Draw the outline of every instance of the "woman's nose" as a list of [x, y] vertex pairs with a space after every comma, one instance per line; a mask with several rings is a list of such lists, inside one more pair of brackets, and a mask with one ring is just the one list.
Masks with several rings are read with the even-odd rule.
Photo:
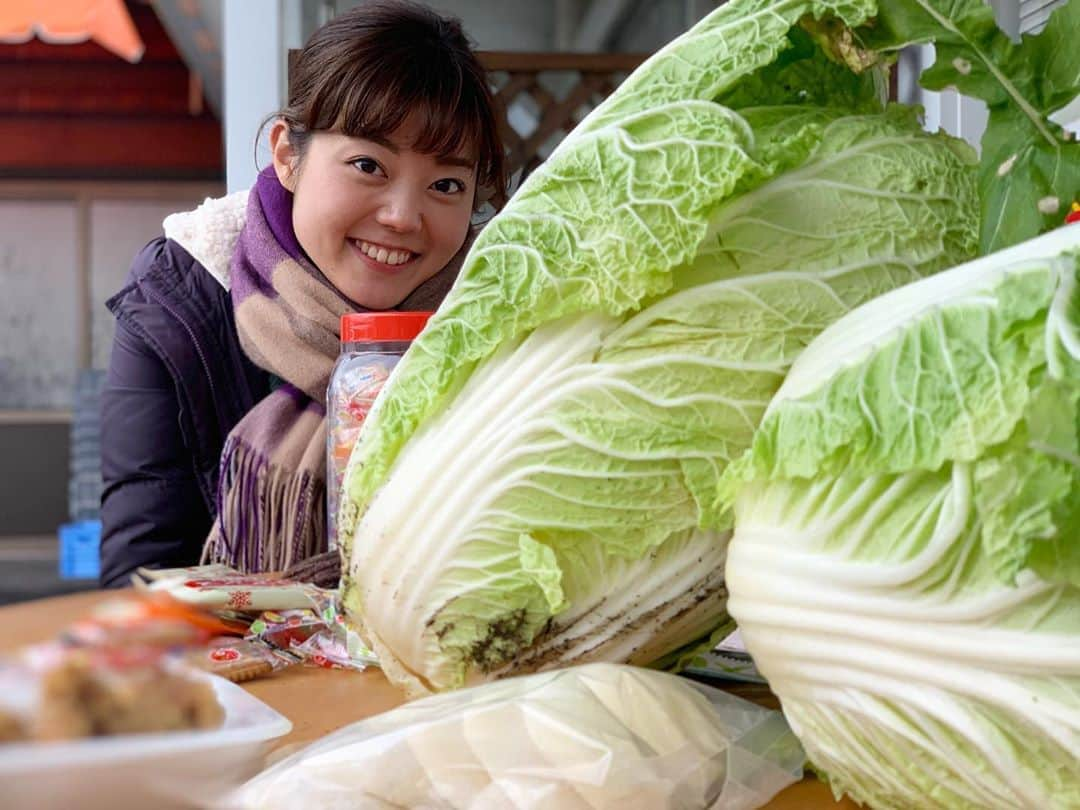
[[402, 232], [412, 232], [418, 230], [421, 224], [421, 205], [415, 194], [411, 190], [398, 187], [388, 189], [382, 199], [376, 212], [376, 221], [388, 228]]

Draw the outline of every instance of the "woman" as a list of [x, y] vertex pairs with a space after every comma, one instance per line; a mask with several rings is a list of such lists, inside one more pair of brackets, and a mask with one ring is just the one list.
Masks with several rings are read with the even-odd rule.
[[471, 215], [485, 194], [499, 199], [505, 183], [491, 92], [458, 22], [406, 1], [366, 3], [332, 20], [313, 35], [293, 65], [289, 103], [274, 119], [268, 134], [272, 161], [251, 189], [165, 219], [165, 233], [137, 254], [125, 287], [107, 303], [118, 322], [102, 409], [103, 528], [101, 581], [104, 586], [123, 586], [138, 566], [167, 567], [195, 564], [204, 555], [251, 570], [278, 570], [325, 548], [325, 391], [338, 348], [338, 322], [344, 311], [435, 308], [450, 288], [467, 245]]

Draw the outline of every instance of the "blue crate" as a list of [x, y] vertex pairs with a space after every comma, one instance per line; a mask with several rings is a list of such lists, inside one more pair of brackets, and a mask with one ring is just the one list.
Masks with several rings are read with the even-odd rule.
[[100, 572], [99, 552], [101, 532], [101, 522], [97, 520], [83, 520], [72, 523], [64, 524], [59, 527], [59, 576], [63, 579], [97, 579]]

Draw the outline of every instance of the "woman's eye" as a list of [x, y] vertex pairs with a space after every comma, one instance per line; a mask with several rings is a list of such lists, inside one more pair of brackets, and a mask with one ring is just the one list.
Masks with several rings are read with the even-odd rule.
[[361, 157], [351, 161], [352, 165], [365, 174], [369, 174], [373, 175], [382, 174], [381, 166], [372, 158]]
[[432, 184], [432, 188], [441, 193], [448, 194], [460, 193], [465, 191], [465, 184], [460, 180], [453, 178], [443, 178]]

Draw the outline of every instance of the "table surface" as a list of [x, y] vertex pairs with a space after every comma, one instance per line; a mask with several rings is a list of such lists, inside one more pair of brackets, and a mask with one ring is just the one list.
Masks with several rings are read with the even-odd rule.
[[[296, 666], [280, 671], [269, 677], [243, 684], [249, 692], [291, 720], [293, 724], [292, 732], [278, 741], [278, 749], [298, 747], [345, 725], [393, 708], [404, 702], [402, 696], [376, 668], [361, 673]], [[0, 625], [5, 629], [0, 641], [0, 652], [9, 652], [23, 645], [48, 640], [70, 622], [84, 615], [97, 602], [123, 592], [94, 591], [0, 607]], [[858, 806], [848, 799], [836, 803], [826, 785], [813, 778], [807, 778], [783, 791], [765, 806], [768, 810], [809, 810], [814, 807], [834, 810], [855, 810]], [[750, 685], [742, 687], [734, 686], [728, 690], [761, 703], [775, 703], [763, 688]]]

